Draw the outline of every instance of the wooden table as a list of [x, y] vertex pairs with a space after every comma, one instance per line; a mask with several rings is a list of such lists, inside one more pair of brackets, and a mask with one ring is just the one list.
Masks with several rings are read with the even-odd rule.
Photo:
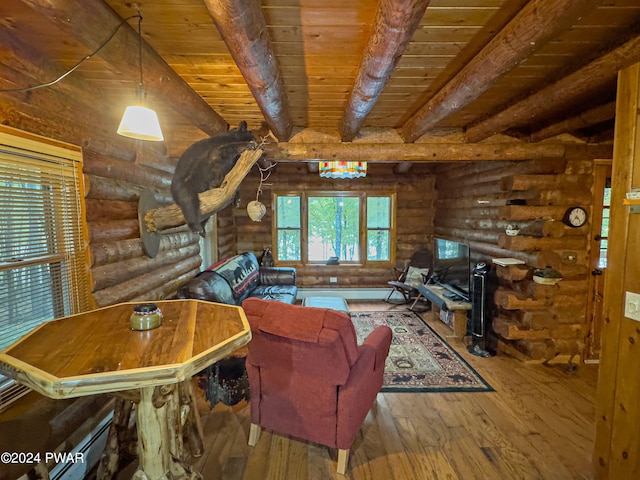
[[455, 301], [444, 296], [448, 291], [443, 287], [436, 285], [422, 285], [417, 288], [422, 295], [430, 301], [432, 305], [432, 313], [435, 318], [441, 310], [451, 311], [453, 316], [450, 327], [453, 329], [453, 337], [463, 339], [467, 333], [467, 312], [472, 309], [472, 303], [464, 301]]
[[240, 307], [195, 300], [156, 301], [163, 314], [162, 326], [146, 331], [131, 331], [129, 320], [135, 303], [123, 303], [51, 321], [40, 326], [0, 353], [0, 372], [46, 396], [58, 399], [121, 391], [129, 397], [137, 396], [137, 416], [139, 468], [133, 478], [156, 480], [167, 478], [197, 478], [179, 463], [172, 461], [172, 457], [182, 458], [182, 426], [177, 384], [191, 379], [193, 375], [248, 343], [251, 337], [250, 328], [243, 311]]

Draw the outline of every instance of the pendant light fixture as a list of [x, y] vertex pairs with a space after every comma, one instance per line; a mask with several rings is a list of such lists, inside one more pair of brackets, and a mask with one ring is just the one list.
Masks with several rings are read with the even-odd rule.
[[329, 161], [328, 161], [319, 162], [319, 175], [324, 178], [333, 178], [344, 179], [361, 178], [366, 176], [367, 166], [366, 162]]
[[138, 11], [138, 39], [139, 61], [139, 83], [137, 91], [137, 104], [126, 108], [118, 129], [117, 133], [123, 136], [136, 139], [151, 141], [164, 141], [163, 136], [156, 112], [148, 107], [144, 106], [145, 100], [145, 93], [143, 83], [142, 58], [142, 42], [141, 27], [142, 17]]

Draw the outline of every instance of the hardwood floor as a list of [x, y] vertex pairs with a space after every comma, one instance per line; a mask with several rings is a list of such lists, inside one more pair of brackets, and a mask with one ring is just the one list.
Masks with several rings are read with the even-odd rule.
[[[247, 403], [229, 407], [219, 404], [203, 416], [206, 452], [193, 463], [206, 480], [232, 480], [367, 479], [378, 480], [401, 479], [544, 479], [592, 479], [591, 457], [593, 446], [597, 365], [581, 365], [571, 374], [562, 366], [527, 365], [507, 356], [481, 358], [468, 354], [462, 342], [452, 341], [452, 345], [494, 388], [496, 392], [480, 393], [380, 393], [353, 445], [346, 477], [336, 474], [337, 450], [295, 440], [264, 431], [255, 447], [248, 447], [249, 407]], [[393, 308], [385, 302], [357, 303], [349, 301], [351, 309], [363, 311]], [[430, 323], [443, 335], [447, 327], [438, 321]]]

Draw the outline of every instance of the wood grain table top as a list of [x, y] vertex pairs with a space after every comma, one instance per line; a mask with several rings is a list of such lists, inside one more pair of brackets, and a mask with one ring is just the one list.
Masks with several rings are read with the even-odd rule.
[[184, 380], [248, 343], [251, 337], [250, 327], [241, 307], [194, 300], [172, 300], [155, 302], [163, 313], [162, 326], [146, 331], [131, 331], [129, 320], [135, 303], [123, 303], [46, 322], [0, 353], [0, 373], [16, 380], [51, 398], [63, 398], [118, 391], [179, 382]]

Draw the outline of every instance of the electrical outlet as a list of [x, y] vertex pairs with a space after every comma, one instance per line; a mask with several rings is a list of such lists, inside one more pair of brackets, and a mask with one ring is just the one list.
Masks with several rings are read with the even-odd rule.
[[631, 292], [626, 292], [625, 297], [625, 317], [638, 321], [640, 321], [640, 294], [635, 293]]
[[330, 277], [329, 281], [331, 282], [329, 283], [337, 283], [337, 277]]

